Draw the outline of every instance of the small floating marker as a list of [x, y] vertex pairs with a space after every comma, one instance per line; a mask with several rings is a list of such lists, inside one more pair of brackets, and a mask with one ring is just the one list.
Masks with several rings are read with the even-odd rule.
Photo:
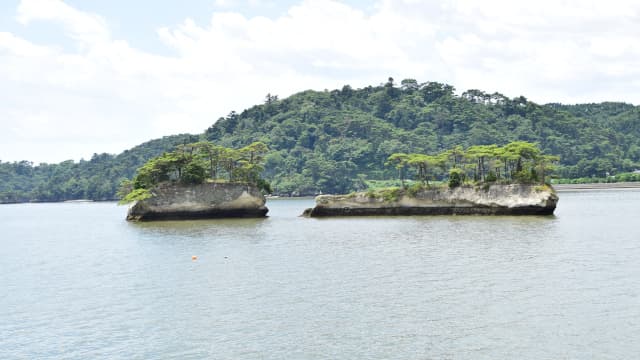
[[194, 255], [191, 257], [192, 261], [196, 261], [198, 258], [198, 257]]

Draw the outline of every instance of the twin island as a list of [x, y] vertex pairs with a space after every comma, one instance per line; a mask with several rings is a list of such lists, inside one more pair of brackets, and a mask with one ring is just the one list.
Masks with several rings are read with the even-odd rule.
[[[316, 197], [316, 206], [305, 210], [303, 215], [308, 217], [394, 215], [552, 215], [559, 199], [552, 188], [528, 185], [513, 184], [509, 185], [491, 185], [487, 189], [464, 186], [453, 189], [426, 189], [413, 194], [402, 190], [392, 191], [390, 196], [384, 192], [376, 193], [359, 192], [347, 195], [321, 195]], [[243, 184], [220, 184], [212, 183], [188, 186], [165, 184], [159, 186], [153, 190], [154, 196], [148, 199], [138, 201], [129, 208], [126, 220], [137, 221], [248, 217], [265, 217], [268, 211], [263, 194], [254, 186]]]
[[[552, 187], [544, 183], [544, 174], [553, 158], [544, 158], [533, 144], [518, 141], [501, 148], [494, 145], [469, 150], [479, 151], [473, 168], [467, 166], [466, 171], [457, 165], [459, 148], [437, 156], [430, 156], [419, 154], [393, 154], [387, 161], [398, 169], [401, 176], [402, 186], [363, 191], [344, 195], [318, 195], [315, 207], [304, 210], [303, 215], [309, 217], [350, 216], [437, 215], [552, 215], [557, 205], [558, 196]], [[137, 221], [247, 217], [265, 217], [268, 211], [264, 194], [270, 192], [269, 184], [259, 177], [262, 167], [261, 162], [267, 149], [263, 143], [254, 143], [237, 151], [204, 142], [182, 145], [175, 151], [153, 159], [139, 169], [133, 180], [123, 183], [121, 194], [124, 203], [131, 203], [126, 220]], [[429, 183], [430, 172], [445, 163], [446, 159], [453, 159], [454, 167], [450, 169], [448, 182], [435, 185]], [[404, 169], [415, 165], [417, 181], [406, 186], [402, 175]], [[491, 154], [506, 154], [503, 162], [492, 161]], [[225, 174], [228, 178], [220, 179], [220, 174]], [[469, 173], [475, 181], [468, 181]]]

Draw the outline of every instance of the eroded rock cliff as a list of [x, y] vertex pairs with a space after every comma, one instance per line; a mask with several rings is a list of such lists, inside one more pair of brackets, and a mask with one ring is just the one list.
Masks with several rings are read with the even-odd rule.
[[486, 187], [461, 186], [453, 189], [445, 188], [422, 189], [413, 194], [409, 194], [406, 190], [398, 190], [394, 193], [386, 193], [384, 197], [379, 194], [363, 192], [346, 195], [321, 195], [316, 198], [316, 206], [305, 211], [304, 215], [312, 217], [333, 216], [397, 215], [552, 215], [558, 202], [558, 197], [552, 188], [532, 185], [516, 184], [508, 185], [493, 185]]
[[234, 217], [264, 217], [268, 211], [265, 198], [256, 186], [233, 183], [208, 183], [197, 185], [167, 184], [157, 185], [151, 192], [153, 196], [148, 199], [136, 202], [130, 207], [127, 216], [127, 220], [134, 221], [217, 218]]

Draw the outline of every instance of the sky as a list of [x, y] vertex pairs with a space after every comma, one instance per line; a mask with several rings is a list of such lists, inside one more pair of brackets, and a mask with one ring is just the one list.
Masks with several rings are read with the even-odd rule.
[[423, 1], [417, 0], [284, 0], [136, 0], [3, 0], [0, 4], [0, 161], [30, 160], [36, 163], [88, 159], [95, 153], [118, 153], [150, 139], [181, 133], [201, 133], [221, 117], [263, 102], [267, 92], [282, 98], [304, 90], [336, 89], [348, 84], [355, 88], [384, 83], [388, 78], [443, 82], [454, 86], [459, 93], [472, 88], [514, 97], [523, 95], [536, 103], [560, 102], [565, 103], [616, 101], [640, 104], [640, 2], [633, 0], [538, 0], [534, 1], [462, 0]]

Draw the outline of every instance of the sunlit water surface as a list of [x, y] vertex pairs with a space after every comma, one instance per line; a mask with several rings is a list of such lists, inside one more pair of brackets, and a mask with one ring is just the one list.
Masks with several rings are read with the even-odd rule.
[[244, 359], [631, 359], [640, 353], [640, 191], [563, 192], [555, 217], [396, 217], [309, 219], [297, 217], [312, 200], [269, 200], [270, 218], [141, 223], [125, 223], [126, 208], [110, 203], [0, 205], [0, 359], [68, 358], [73, 359], [113, 358]]

